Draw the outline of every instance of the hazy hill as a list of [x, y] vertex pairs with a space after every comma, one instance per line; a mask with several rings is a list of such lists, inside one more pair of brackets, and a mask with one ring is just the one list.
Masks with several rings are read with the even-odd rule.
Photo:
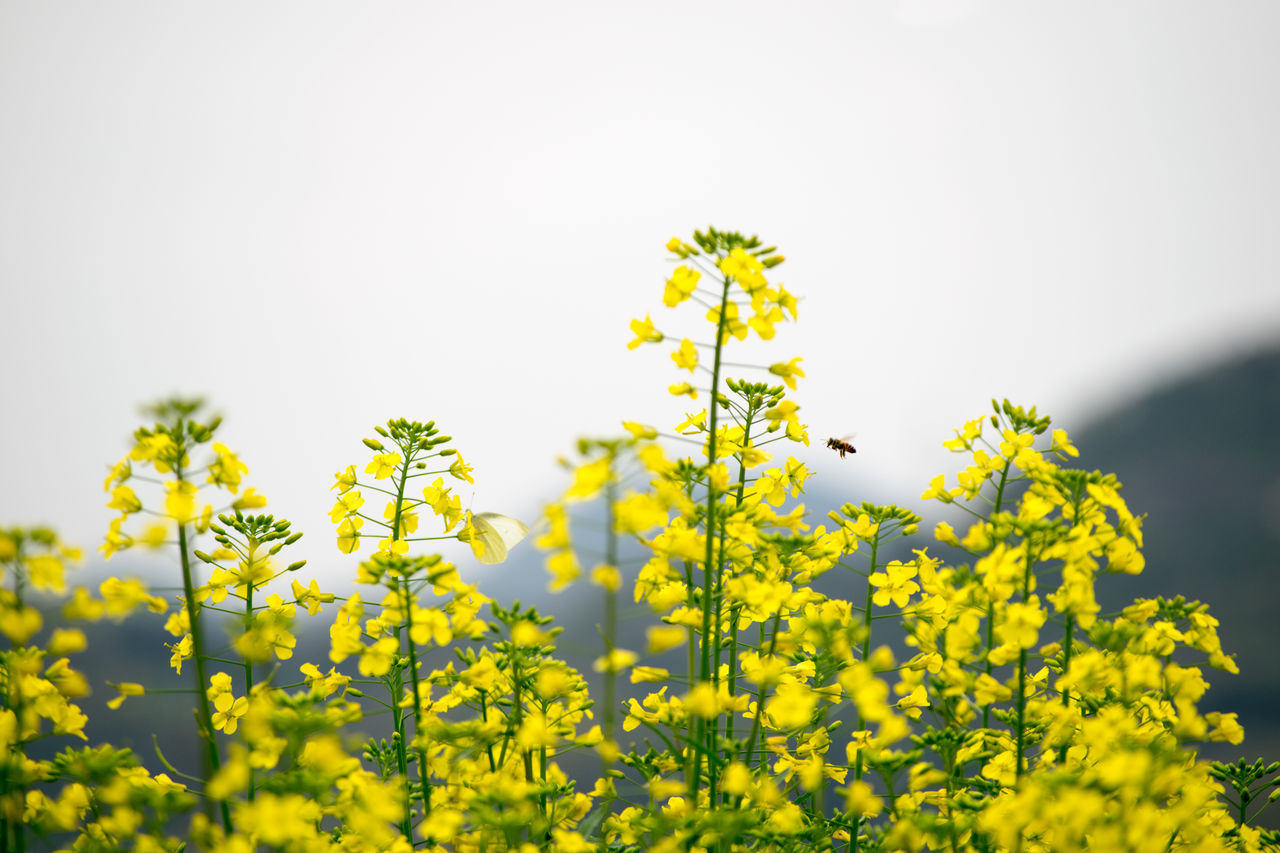
[[[1239, 711], [1247, 733], [1245, 753], [1280, 757], [1280, 656], [1280, 483], [1280, 348], [1207, 369], [1117, 408], [1072, 436], [1082, 451], [1081, 466], [1117, 473], [1129, 508], [1148, 515], [1144, 525], [1147, 568], [1139, 577], [1118, 577], [1101, 588], [1103, 607], [1118, 607], [1135, 596], [1180, 595], [1206, 602], [1221, 621], [1220, 632], [1225, 650], [1236, 653], [1241, 675], [1209, 672], [1212, 687], [1205, 707]], [[1230, 745], [1220, 749], [1235, 755]]]

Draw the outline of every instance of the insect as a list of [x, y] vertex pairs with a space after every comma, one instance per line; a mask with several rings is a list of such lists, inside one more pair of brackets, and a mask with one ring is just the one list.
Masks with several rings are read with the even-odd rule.
[[502, 563], [506, 558], [509, 549], [513, 547], [529, 533], [529, 528], [519, 520], [496, 513], [482, 512], [471, 516], [471, 525], [474, 530], [471, 541], [473, 551], [481, 563], [490, 564]]
[[841, 439], [831, 438], [827, 440], [826, 446], [839, 452], [841, 458], [845, 457], [846, 453], [856, 453], [856, 448], [848, 441], [853, 436], [847, 436]]

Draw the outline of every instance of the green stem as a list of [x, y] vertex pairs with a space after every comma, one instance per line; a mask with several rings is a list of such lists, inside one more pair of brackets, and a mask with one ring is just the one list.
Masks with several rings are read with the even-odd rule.
[[[693, 626], [687, 626], [687, 649], [688, 655], [687, 668], [689, 683], [691, 687], [696, 669], [697, 649], [695, 642], [696, 630]], [[693, 573], [693, 565], [691, 561], [685, 560], [684, 564], [687, 595], [687, 606], [692, 610], [696, 603], [694, 592]], [[685, 748], [685, 777], [687, 786], [695, 775], [696, 769], [694, 764], [695, 758], [699, 755], [697, 751]], [[697, 720], [691, 716], [688, 722], [688, 742], [695, 744], [699, 742], [697, 736]]]
[[[1026, 677], [1027, 649], [1024, 647], [1019, 649], [1018, 682], [1016, 757], [1015, 778], [1020, 779], [1024, 771], [1025, 743]], [[1031, 567], [1033, 562], [1030, 543], [1028, 541], [1025, 547], [1022, 598], [1023, 604], [1028, 600], [1030, 592]]]
[[[738, 653], [738, 616], [741, 610], [741, 605], [735, 605], [730, 611], [730, 642], [728, 652], [728, 694], [736, 697]], [[738, 487], [736, 494], [736, 505], [741, 506], [745, 492], [746, 466], [740, 463]], [[755, 413], [753, 405], [748, 410], [744, 428], [743, 447], [750, 445], [750, 430]], [[726, 740], [732, 743], [735, 737], [736, 713], [730, 713], [727, 718], [725, 728]], [[721, 624], [718, 601], [717, 625]], [[723, 598], [723, 576], [721, 576], [721, 601]], [[719, 670], [719, 660], [717, 659], [717, 675]]]
[[[208, 699], [203, 636], [199, 614], [199, 608], [196, 601], [186, 523], [178, 522], [179, 544], [185, 603], [192, 639], [192, 649], [197, 685], [197, 716], [199, 735], [204, 744], [205, 784], [220, 770], [220, 760], [212, 723], [212, 713]], [[218, 799], [218, 803], [225, 832], [233, 832], [229, 807], [225, 800]], [[183, 474], [180, 464], [175, 469], [176, 480], [183, 481]], [[207, 801], [211, 807], [213, 801]], [[182, 459], [182, 452], [177, 457]]]
[[[765, 701], [767, 690], [763, 680], [757, 690], [756, 701], [757, 707], [747, 745], [744, 754], [744, 762], [749, 768], [753, 766], [755, 746], [761, 731], [763, 708]], [[776, 651], [778, 633], [782, 614], [780, 609], [774, 616], [768, 653], [762, 663], [767, 667]]]
[[[401, 821], [401, 831], [406, 839], [412, 839], [412, 801], [409, 782], [406, 740], [406, 716], [399, 700], [404, 691], [403, 673], [397, 666], [393, 671], [389, 693], [391, 697], [390, 706], [393, 722], [393, 743], [395, 748], [398, 771], [405, 784], [404, 812]], [[397, 626], [395, 630], [397, 640], [401, 639], [403, 627]]]
[[[715, 575], [715, 551], [714, 546], [718, 497], [713, 478], [713, 469], [717, 459], [718, 419], [718, 392], [731, 279], [726, 274], [723, 278], [721, 300], [717, 327], [710, 392], [708, 445], [707, 449], [708, 473], [705, 527], [706, 539], [704, 562], [703, 593], [701, 602], [702, 612], [701, 662], [698, 682], [709, 682], [711, 675], [711, 650], [717, 639], [711, 636], [712, 594]], [[685, 780], [695, 804], [701, 781], [700, 774], [707, 727], [700, 717], [698, 725], [699, 736], [694, 739], [696, 754], [693, 777]], [[707, 753], [709, 783], [713, 772], [711, 757]]]
[[[401, 821], [401, 830], [406, 839], [412, 840], [412, 794], [407, 761], [408, 740], [405, 714], [401, 704], [404, 692], [403, 673], [397, 666], [392, 677], [391, 704], [395, 737], [393, 741], [395, 745], [398, 769], [405, 786], [404, 815]], [[403, 496], [413, 458], [413, 448], [401, 445], [401, 463], [400, 476], [396, 478], [396, 505], [390, 537], [393, 543], [400, 538], [403, 509]], [[414, 688], [415, 712], [415, 732], [417, 710], [420, 703], [415, 651], [411, 634], [405, 638], [404, 624], [395, 628], [398, 651], [402, 639], [407, 639], [412, 669], [411, 678]], [[411, 612], [412, 604], [407, 586], [402, 591], [399, 579], [393, 579], [394, 588], [406, 613]], [[429, 797], [420, 750], [419, 757], [419, 771], [423, 796]]]
[[[986, 617], [986, 625], [984, 659], [984, 671], [987, 676], [991, 676], [993, 666], [989, 658], [989, 654], [994, 645], [994, 602], [988, 601]], [[1010, 463], [1007, 459], [1001, 473], [993, 506], [992, 515], [999, 514], [1002, 505], [1003, 493], [1006, 485]], [[991, 707], [988, 703], [983, 709], [982, 724], [983, 728], [990, 728], [990, 717]]]
[[[617, 538], [614, 528], [614, 503], [616, 499], [616, 485], [611, 471], [605, 488], [606, 509], [605, 564], [616, 571], [618, 559]], [[605, 667], [604, 678], [605, 706], [604, 711], [604, 726], [605, 738], [611, 743], [617, 743], [616, 719], [617, 709], [617, 675], [613, 666]], [[605, 588], [605, 623], [604, 627], [606, 655], [610, 655], [615, 650], [618, 625], [618, 606], [616, 589]], [[613, 762], [603, 758], [602, 774], [607, 772]]]
[[[518, 656], [519, 652], [515, 650], [513, 645], [513, 653], [511, 658], [513, 689], [513, 715], [514, 731], [518, 733], [523, 721], [523, 699], [521, 693], [521, 677]], [[522, 761], [525, 773], [525, 781], [531, 785], [535, 782], [534, 777], [532, 755], [530, 749], [521, 747], [517, 744], [516, 748], [522, 750]], [[534, 830], [530, 829], [530, 839], [532, 840]], [[545, 819], [545, 808], [542, 815]]]
[[[419, 723], [421, 711], [421, 684], [415, 643], [413, 639], [412, 608], [410, 588], [407, 577], [400, 580], [402, 600], [409, 616], [409, 627], [407, 641], [409, 656], [411, 678], [414, 700], [414, 722], [415, 744], [421, 735]], [[419, 745], [416, 749], [419, 768], [419, 777], [424, 818], [430, 815], [431, 807], [430, 801], [431, 789], [430, 777], [425, 749]]]
[[[483, 690], [478, 690], [479, 700], [479, 716], [481, 723], [487, 722], [486, 692]], [[493, 753], [492, 743], [486, 743], [486, 751], [490, 772], [496, 771], [496, 765]]]
[[[874, 588], [870, 582], [870, 576], [877, 570], [879, 540], [879, 530], [872, 539], [863, 615], [866, 631], [863, 639], [861, 659], [865, 663], [870, 655], [871, 645], [872, 612]], [[854, 818], [851, 833], [850, 850], [856, 852], [859, 848], [859, 833], [863, 816], [858, 815]], [[862, 780], [864, 772], [864, 764], [863, 749], [859, 748], [854, 767], [854, 776], [856, 780]], [[855, 732], [861, 732], [865, 723], [860, 709], [856, 716]]]
[[[246, 584], [245, 607], [245, 624], [246, 630], [251, 629], [253, 617], [253, 600], [255, 588], [252, 580], [255, 575], [255, 562], [258, 543], [256, 539], [250, 538], [247, 544], [246, 562], [249, 580]], [[242, 664], [244, 697], [249, 698], [253, 685], [253, 663], [248, 657], [244, 657]], [[255, 793], [255, 769], [250, 765], [249, 772], [249, 780], [247, 792], [247, 800], [253, 802]]]

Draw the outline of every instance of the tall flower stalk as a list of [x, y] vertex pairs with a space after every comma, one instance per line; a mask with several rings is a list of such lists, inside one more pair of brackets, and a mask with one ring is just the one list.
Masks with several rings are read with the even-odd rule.
[[[199, 485], [208, 484], [236, 496], [228, 502], [234, 511], [263, 506], [266, 500], [251, 488], [238, 495], [247, 466], [226, 446], [214, 442], [212, 460], [194, 469], [190, 456], [212, 441], [222, 419], [215, 417], [206, 424], [194, 419], [204, 403], [176, 398], [163, 401], [148, 409], [156, 421], [154, 426], [137, 429], [130, 454], [115, 465], [105, 485], [112, 496], [108, 506], [122, 513], [111, 525], [102, 551], [107, 557], [138, 542], [122, 528], [131, 515], [143, 512], [153, 520], [142, 532], [142, 542], [159, 547], [167, 543], [176, 546], [182, 585], [181, 611], [170, 619], [167, 629], [180, 640], [170, 646], [172, 667], [180, 673], [183, 661], [192, 660], [196, 684], [197, 736], [201, 744], [204, 780], [212, 779], [221, 769], [222, 759], [215, 734], [213, 707], [204, 686], [209, 683], [206, 625], [194, 567], [195, 537], [207, 531], [216, 507], [198, 500]], [[160, 509], [148, 509], [128, 482], [132, 480], [161, 486], [164, 498]], [[231, 819], [228, 803], [217, 797], [206, 797], [206, 808], [217, 810], [225, 830], [230, 831]], [[134, 468], [150, 467], [158, 477], [141, 476]]]

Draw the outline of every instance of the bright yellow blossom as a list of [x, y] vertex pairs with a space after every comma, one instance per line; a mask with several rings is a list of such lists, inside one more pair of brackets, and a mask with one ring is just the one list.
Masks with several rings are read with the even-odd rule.
[[804, 371], [799, 367], [799, 363], [803, 359], [798, 357], [786, 362], [773, 363], [769, 368], [769, 372], [782, 378], [784, 383], [790, 389], [795, 390], [797, 386], [796, 379], [805, 377]]
[[630, 329], [636, 337], [626, 346], [630, 349], [634, 350], [644, 343], [654, 343], [661, 342], [664, 338], [663, 334], [656, 330], [648, 314], [644, 320], [633, 319], [630, 323]]

